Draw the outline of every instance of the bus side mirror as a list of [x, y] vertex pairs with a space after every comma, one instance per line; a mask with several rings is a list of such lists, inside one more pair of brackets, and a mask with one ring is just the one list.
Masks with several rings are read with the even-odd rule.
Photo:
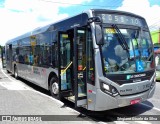
[[96, 41], [97, 45], [103, 45], [104, 43], [103, 37], [102, 33], [103, 35], [102, 29], [100, 25], [96, 25], [95, 28], [95, 33]]

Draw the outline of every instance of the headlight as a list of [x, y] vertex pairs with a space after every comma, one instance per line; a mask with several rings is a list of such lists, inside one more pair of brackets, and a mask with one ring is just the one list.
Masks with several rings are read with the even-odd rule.
[[103, 87], [104, 89], [109, 91], [110, 90], [109, 85], [108, 85], [104, 83], [103, 82]]
[[105, 83], [102, 83], [102, 90], [106, 93], [113, 96], [117, 96], [118, 94], [118, 93], [117, 89], [113, 86], [109, 85]]

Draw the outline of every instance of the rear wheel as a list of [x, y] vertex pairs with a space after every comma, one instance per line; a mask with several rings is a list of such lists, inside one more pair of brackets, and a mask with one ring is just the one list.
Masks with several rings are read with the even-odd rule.
[[17, 80], [18, 78], [18, 70], [16, 66], [14, 68], [14, 76]]

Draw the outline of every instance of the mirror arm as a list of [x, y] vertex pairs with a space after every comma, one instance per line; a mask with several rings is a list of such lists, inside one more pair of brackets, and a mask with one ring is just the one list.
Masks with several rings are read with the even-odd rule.
[[92, 17], [88, 19], [88, 25], [89, 25], [94, 22], [95, 22], [95, 36], [97, 45], [103, 45], [104, 44], [103, 35], [103, 28], [102, 21], [101, 17], [97, 16], [96, 17]]

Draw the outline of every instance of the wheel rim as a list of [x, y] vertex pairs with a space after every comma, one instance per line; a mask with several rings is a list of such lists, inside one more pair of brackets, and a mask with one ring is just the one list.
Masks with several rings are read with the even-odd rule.
[[18, 76], [17, 69], [16, 67], [15, 69], [15, 77], [17, 77]]
[[52, 85], [52, 91], [54, 94], [58, 94], [59, 88], [57, 83], [55, 81]]

